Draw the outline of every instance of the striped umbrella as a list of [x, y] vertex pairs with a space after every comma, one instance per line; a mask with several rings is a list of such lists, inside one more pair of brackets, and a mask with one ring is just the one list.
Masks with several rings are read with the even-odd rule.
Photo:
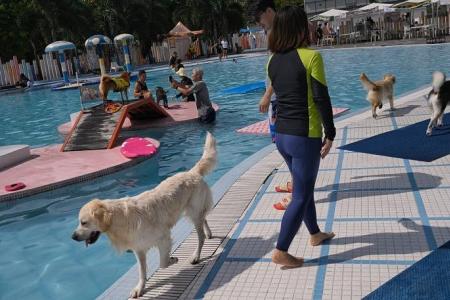
[[102, 45], [108, 45], [112, 43], [111, 39], [108, 37], [104, 35], [94, 35], [90, 37], [85, 41], [85, 47], [87, 48], [91, 48], [95, 46]]
[[128, 42], [133, 42], [134, 40], [134, 36], [130, 34], [125, 33], [121, 34], [120, 34], [113, 38], [116, 44], [121, 44], [123, 48], [125, 64], [127, 71], [130, 72], [132, 71], [132, 66], [130, 56], [130, 51], [128, 46]]

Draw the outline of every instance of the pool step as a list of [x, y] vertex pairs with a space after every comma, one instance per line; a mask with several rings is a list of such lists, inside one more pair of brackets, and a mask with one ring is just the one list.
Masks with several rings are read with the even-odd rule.
[[21, 162], [30, 158], [31, 157], [30, 148], [28, 145], [10, 145], [8, 146], [0, 146], [0, 170], [4, 169], [11, 166], [15, 165]]

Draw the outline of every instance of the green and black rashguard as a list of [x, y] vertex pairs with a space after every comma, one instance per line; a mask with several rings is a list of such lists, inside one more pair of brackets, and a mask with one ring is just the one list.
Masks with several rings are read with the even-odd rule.
[[331, 140], [335, 139], [336, 131], [334, 125], [332, 108], [325, 77], [323, 62], [322, 58], [319, 52], [306, 48], [301, 48], [282, 53], [277, 53], [272, 56], [268, 63], [268, 74], [277, 97], [278, 105], [275, 129], [276, 133], [316, 138], [322, 138], [322, 123], [324, 128], [325, 137]]

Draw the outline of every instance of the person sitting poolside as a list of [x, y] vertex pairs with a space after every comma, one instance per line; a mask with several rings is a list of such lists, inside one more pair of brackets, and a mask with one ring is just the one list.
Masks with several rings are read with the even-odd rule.
[[138, 79], [136, 82], [134, 89], [134, 97], [141, 99], [148, 99], [152, 101], [153, 101], [153, 98], [151, 92], [148, 88], [146, 84], [146, 73], [144, 70], [140, 70], [138, 74]]
[[203, 123], [210, 123], [214, 122], [216, 117], [216, 113], [213, 107], [209, 97], [209, 92], [206, 84], [203, 80], [203, 70], [198, 68], [194, 68], [192, 72], [192, 79], [194, 83], [193, 87], [187, 88], [183, 87], [179, 82], [170, 77], [172, 87], [179, 91], [184, 95], [195, 94], [196, 105], [199, 117], [199, 121]]
[[15, 85], [16, 87], [20, 87], [23, 88], [31, 86], [31, 81], [27, 78], [25, 74], [21, 73], [18, 80]]

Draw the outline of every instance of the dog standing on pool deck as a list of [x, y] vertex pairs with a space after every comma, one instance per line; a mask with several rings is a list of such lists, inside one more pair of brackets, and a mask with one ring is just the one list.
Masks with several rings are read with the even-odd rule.
[[101, 97], [103, 101], [107, 100], [107, 98], [109, 90], [112, 90], [116, 92], [121, 92], [122, 100], [123, 100], [122, 92], [123, 93], [124, 92], [127, 99], [127, 97], [126, 92], [130, 85], [130, 73], [128, 72], [124, 72], [118, 77], [112, 77], [108, 75], [102, 75], [101, 78], [99, 86], [99, 92]]
[[376, 111], [377, 108], [382, 109], [383, 103], [389, 100], [391, 110], [394, 110], [394, 106], [393, 102], [394, 98], [394, 86], [396, 78], [392, 75], [388, 74], [385, 75], [383, 80], [378, 81], [374, 82], [370, 81], [366, 74], [363, 73], [360, 75], [360, 79], [364, 87], [368, 92], [367, 97], [367, 101], [371, 102], [372, 110], [372, 115], [375, 120], [377, 116]]
[[169, 257], [172, 245], [171, 234], [171, 229], [183, 214], [190, 218], [194, 225], [198, 236], [198, 245], [190, 260], [191, 265], [199, 262], [201, 250], [206, 238], [211, 238], [212, 234], [206, 220], [206, 215], [213, 206], [212, 193], [203, 177], [213, 169], [216, 163], [216, 149], [214, 137], [208, 132], [202, 157], [192, 169], [186, 172], [179, 173], [165, 180], [152, 190], [146, 191], [136, 196], [101, 201], [97, 199], [90, 201], [82, 207], [79, 213], [79, 224], [71, 238], [77, 241], [85, 241], [86, 246], [95, 243], [101, 233], [105, 233], [111, 241], [113, 247], [122, 252], [130, 249], [134, 252], [139, 265], [140, 277], [138, 284], [131, 292], [130, 297], [137, 298], [143, 294], [146, 281], [146, 254], [150, 248], [158, 247], [160, 255], [160, 268], [166, 268], [179, 260], [174, 257]]
[[427, 96], [427, 101], [432, 113], [429, 124], [426, 131], [426, 135], [431, 135], [433, 127], [439, 127], [443, 125], [443, 117], [446, 107], [450, 100], [450, 81], [446, 81], [446, 75], [441, 72], [437, 71], [433, 73], [432, 88], [430, 92]]

